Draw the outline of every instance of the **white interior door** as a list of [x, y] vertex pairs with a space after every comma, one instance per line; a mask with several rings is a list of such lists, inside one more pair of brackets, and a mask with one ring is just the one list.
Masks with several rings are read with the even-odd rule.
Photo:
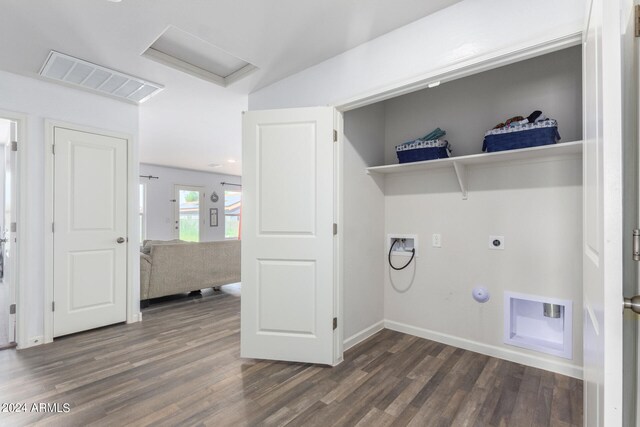
[[246, 112], [243, 118], [243, 182], [241, 352], [242, 357], [326, 364], [334, 364], [333, 320], [334, 316], [334, 145], [333, 141], [334, 111], [331, 107]]
[[[623, 195], [624, 205], [624, 231], [623, 260], [624, 270], [623, 293], [627, 298], [640, 293], [638, 285], [638, 263], [633, 256], [633, 240], [631, 230], [640, 227], [640, 198], [638, 192], [640, 167], [638, 145], [638, 133], [640, 121], [638, 119], [639, 95], [639, 54], [638, 56], [639, 39], [635, 37], [635, 20], [633, 4], [637, 0], [624, 0], [622, 18], [623, 29], [621, 33], [622, 37], [623, 81], [623, 155], [624, 187]], [[623, 425], [638, 425], [638, 377], [638, 330], [640, 317], [630, 310], [626, 310], [623, 319]]]
[[103, 135], [56, 127], [54, 131], [55, 156], [54, 164], [54, 337], [120, 322], [126, 321], [127, 218], [127, 140]]
[[584, 40], [584, 142], [584, 219], [583, 289], [584, 311], [584, 394], [585, 424], [589, 426], [623, 426], [623, 419], [629, 419], [625, 412], [632, 408], [623, 408], [623, 316], [621, 307], [623, 298], [623, 239], [622, 166], [623, 150], [622, 95], [626, 89], [622, 71], [621, 16], [628, 14], [631, 2], [624, 0], [592, 0], [586, 10], [589, 14]]

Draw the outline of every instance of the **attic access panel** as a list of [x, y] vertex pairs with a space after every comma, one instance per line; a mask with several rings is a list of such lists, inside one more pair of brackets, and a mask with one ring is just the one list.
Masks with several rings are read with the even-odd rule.
[[162, 64], [225, 87], [257, 70], [257, 67], [192, 34], [173, 26], [169, 26], [151, 45], [142, 55]]

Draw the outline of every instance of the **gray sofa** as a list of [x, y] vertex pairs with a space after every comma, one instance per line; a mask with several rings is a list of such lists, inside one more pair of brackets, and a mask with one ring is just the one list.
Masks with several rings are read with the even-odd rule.
[[241, 242], [237, 240], [229, 241], [191, 243], [176, 240], [172, 241], [145, 241], [140, 256], [140, 299], [143, 300], [212, 287], [216, 288], [222, 285], [240, 282], [240, 274]]

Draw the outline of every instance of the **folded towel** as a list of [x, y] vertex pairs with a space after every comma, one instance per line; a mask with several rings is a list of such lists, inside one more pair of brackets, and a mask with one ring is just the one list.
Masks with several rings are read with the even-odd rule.
[[485, 137], [490, 135], [494, 135], [507, 133], [518, 132], [527, 130], [543, 128], [552, 127], [557, 127], [557, 121], [552, 119], [543, 119], [545, 120], [540, 120], [533, 123], [527, 123], [522, 125], [510, 126], [506, 126], [502, 128], [494, 129], [490, 130], [485, 133]]
[[412, 144], [418, 141], [435, 141], [441, 138], [446, 135], [446, 131], [441, 130], [440, 128], [437, 128], [432, 131], [424, 136], [419, 138], [415, 140], [408, 141], [401, 144], [399, 145], [407, 145]]
[[529, 116], [525, 118], [521, 116], [515, 116], [507, 120], [506, 122], [500, 123], [492, 129], [499, 129], [511, 127], [516, 127], [530, 123], [536, 123], [542, 121], [547, 120], [547, 117], [539, 110], [535, 110], [537, 111], [532, 112]]
[[426, 135], [418, 139], [420, 139], [426, 141], [430, 141], [439, 139], [446, 135], [446, 131], [441, 130], [440, 128], [437, 128], [433, 130], [433, 131]]

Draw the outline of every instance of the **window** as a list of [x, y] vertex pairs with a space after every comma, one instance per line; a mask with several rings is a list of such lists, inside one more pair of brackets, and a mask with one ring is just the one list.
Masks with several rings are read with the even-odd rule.
[[225, 239], [239, 239], [241, 218], [241, 198], [242, 193], [239, 191], [229, 191], [225, 190], [224, 195], [225, 225]]
[[200, 238], [200, 225], [202, 201], [202, 188], [198, 187], [176, 186], [176, 194], [177, 204], [176, 221], [177, 238], [181, 240], [192, 242], [199, 242]]
[[143, 242], [146, 238], [146, 193], [146, 184], [141, 183], [139, 186], [139, 221], [140, 231], [139, 242], [142, 247]]

